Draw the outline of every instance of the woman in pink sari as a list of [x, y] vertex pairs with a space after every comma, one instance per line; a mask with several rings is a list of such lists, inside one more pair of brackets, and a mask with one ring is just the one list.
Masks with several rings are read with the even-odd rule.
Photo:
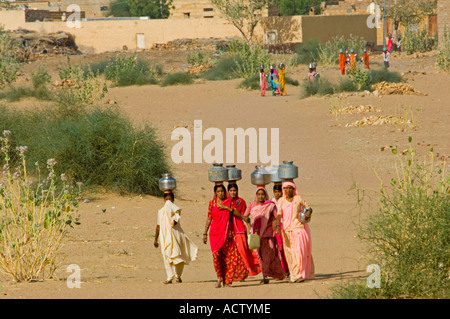
[[[283, 197], [279, 199], [278, 204], [279, 211], [278, 221], [281, 216], [283, 219], [283, 239], [284, 251], [289, 268], [291, 282], [300, 282], [314, 277], [314, 265], [312, 255], [311, 235], [309, 225], [300, 221], [299, 214], [304, 207], [309, 208], [305, 201], [301, 198], [295, 185], [293, 182], [283, 182]], [[304, 218], [310, 218], [310, 211]]]
[[234, 281], [242, 281], [246, 279], [249, 273], [246, 265], [239, 251], [238, 244], [239, 240], [236, 240], [236, 234], [240, 232], [235, 221], [235, 215], [241, 215], [232, 208], [224, 205], [224, 201], [229, 198], [224, 185], [215, 185], [214, 190], [215, 195], [214, 199], [210, 201], [208, 215], [204, 234], [203, 235], [203, 242], [207, 244], [207, 235], [209, 230], [210, 245], [213, 256], [213, 262], [216, 273], [218, 279], [216, 285], [216, 289], [222, 286], [230, 287]]
[[[280, 253], [275, 235], [274, 227], [277, 215], [277, 207], [275, 203], [269, 200], [268, 194], [266, 190], [263, 186], [258, 186], [255, 200], [249, 206], [244, 216], [250, 216], [253, 232], [257, 232], [260, 237], [260, 246], [258, 250], [259, 261], [262, 269], [263, 277], [262, 284], [268, 284], [270, 280], [266, 277], [271, 277], [277, 279], [284, 279], [286, 275], [282, 267]], [[279, 234], [279, 224], [276, 223], [275, 229]]]

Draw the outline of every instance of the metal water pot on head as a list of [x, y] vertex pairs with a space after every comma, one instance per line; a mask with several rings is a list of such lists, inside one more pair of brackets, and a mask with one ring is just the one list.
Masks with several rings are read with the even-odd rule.
[[224, 181], [228, 181], [228, 170], [225, 166], [224, 168], [222, 163], [214, 163], [212, 167], [208, 170], [208, 178], [210, 182], [214, 182], [216, 185], [219, 184], [223, 184]]
[[228, 182], [229, 184], [234, 183], [238, 182], [237, 181], [242, 179], [242, 173], [241, 169], [236, 168], [236, 165], [227, 165], [226, 167], [228, 170]]
[[264, 168], [266, 167], [262, 165], [258, 165], [254, 167], [257, 168], [251, 174], [251, 183], [254, 185], [260, 185], [264, 186], [270, 183], [271, 181], [271, 176], [269, 172]]
[[281, 185], [284, 180], [280, 178], [278, 173], [279, 169], [279, 165], [273, 165], [271, 170], [269, 170], [270, 175], [271, 179], [271, 182], [275, 184], [276, 185]]
[[167, 173], [165, 173], [161, 179], [159, 181], [159, 189], [164, 192], [169, 191], [173, 191], [176, 187], [176, 179], [171, 176], [171, 174]]
[[292, 163], [294, 162], [292, 161], [283, 161], [283, 164], [279, 166], [278, 172], [278, 176], [284, 181], [294, 181], [292, 180], [298, 177], [298, 167]]

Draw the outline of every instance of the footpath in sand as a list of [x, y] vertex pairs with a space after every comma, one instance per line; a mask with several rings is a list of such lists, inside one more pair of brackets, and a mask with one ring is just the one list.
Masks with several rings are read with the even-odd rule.
[[[207, 178], [208, 162], [173, 164], [173, 174], [177, 181], [176, 204], [183, 208], [181, 226], [199, 248], [198, 260], [185, 267], [182, 284], [162, 285], [165, 275], [161, 251], [153, 247], [157, 211], [163, 204], [163, 199], [151, 196], [122, 196], [112, 193], [91, 194], [81, 206], [82, 224], [73, 230], [60, 254], [60, 265], [56, 273], [57, 279], [33, 283], [14, 283], [4, 276], [0, 277], [0, 298], [226, 298], [235, 299], [258, 298], [322, 298], [329, 294], [330, 288], [344, 279], [369, 276], [366, 270], [368, 263], [364, 245], [356, 238], [358, 221], [367, 214], [359, 211], [352, 185], [377, 190], [380, 184], [375, 171], [387, 182], [395, 175], [395, 157], [389, 150], [392, 145], [400, 150], [408, 148], [408, 135], [413, 137], [413, 145], [421, 157], [431, 148], [444, 157], [450, 155], [449, 104], [449, 75], [438, 72], [432, 57], [399, 59], [394, 56], [391, 60], [391, 70], [409, 74], [407, 83], [426, 95], [405, 95], [326, 97], [299, 98], [300, 87], [287, 86], [288, 96], [260, 98], [258, 91], [236, 90], [239, 80], [197, 83], [193, 85], [166, 87], [152, 86], [111, 88], [105, 100], [112, 99], [137, 124], [151, 123], [157, 128], [160, 137], [166, 145], [169, 159], [172, 148], [178, 141], [171, 141], [171, 133], [177, 127], [186, 127], [193, 133], [194, 120], [202, 120], [203, 130], [211, 127], [218, 128], [225, 134], [226, 128], [268, 128], [279, 128], [280, 161], [291, 160], [299, 167], [299, 178], [295, 180], [301, 195], [315, 210], [310, 224], [316, 277], [299, 284], [273, 280], [267, 285], [260, 285], [261, 275], [233, 284], [233, 288], [213, 288], [216, 280], [209, 244], [202, 244], [202, 235], [206, 219], [208, 203], [213, 196], [213, 185]], [[407, 126], [402, 130], [392, 125], [345, 126], [370, 115], [396, 115], [403, 107], [413, 112], [415, 128]], [[236, 164], [243, 171], [243, 178], [239, 183], [239, 195], [248, 202], [254, 199], [255, 186], [250, 183], [250, 175], [256, 164], [248, 162], [248, 152], [245, 164]], [[383, 112], [363, 114], [346, 114], [337, 118], [328, 111], [335, 105], [369, 105], [380, 108]], [[81, 288], [68, 289], [66, 280], [70, 273], [66, 272], [67, 266], [76, 263], [81, 269]], [[287, 70], [288, 75], [301, 81], [306, 75], [305, 65], [292, 70]], [[339, 69], [331, 68], [318, 69], [322, 76], [332, 79], [339, 77]], [[373, 68], [381, 67], [382, 59], [374, 59]]]

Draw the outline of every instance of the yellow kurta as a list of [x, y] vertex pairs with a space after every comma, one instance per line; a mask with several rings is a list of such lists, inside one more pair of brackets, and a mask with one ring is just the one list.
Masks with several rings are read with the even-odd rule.
[[285, 71], [284, 69], [280, 69], [278, 73], [278, 78], [281, 85], [280, 92], [282, 95], [286, 95], [285, 78]]

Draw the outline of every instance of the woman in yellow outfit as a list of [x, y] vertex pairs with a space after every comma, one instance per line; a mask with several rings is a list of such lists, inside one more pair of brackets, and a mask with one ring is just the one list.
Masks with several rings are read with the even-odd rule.
[[278, 79], [281, 85], [280, 91], [280, 95], [286, 95], [285, 78], [285, 67], [283, 63], [280, 63], [279, 66]]

